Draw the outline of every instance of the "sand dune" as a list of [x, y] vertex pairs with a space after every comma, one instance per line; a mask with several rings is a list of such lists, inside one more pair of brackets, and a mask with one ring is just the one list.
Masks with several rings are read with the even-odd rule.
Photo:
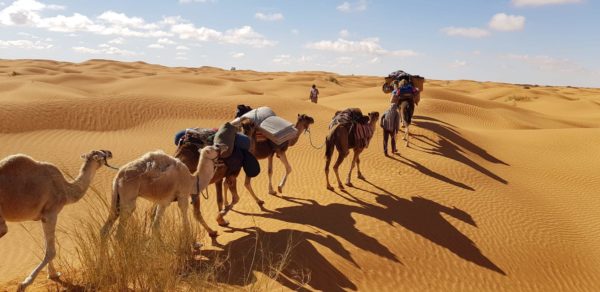
[[[373, 291], [407, 290], [412, 291], [596, 291], [600, 284], [600, 176], [600, 89], [520, 85], [489, 82], [428, 80], [415, 118], [411, 148], [400, 147], [401, 155], [386, 159], [382, 153], [382, 134], [379, 127], [369, 148], [360, 156], [366, 181], [354, 180], [355, 188], [332, 192], [326, 190], [323, 176], [324, 150], [314, 150], [306, 134], [287, 153], [293, 169], [282, 197], [268, 196], [266, 171], [252, 182], [269, 211], [261, 211], [244, 190], [236, 212], [227, 216], [235, 228], [256, 227], [261, 236], [274, 242], [285, 241], [292, 233], [299, 242], [292, 258], [297, 265], [312, 271], [309, 287], [329, 291], [350, 290]], [[148, 151], [158, 149], [174, 153], [173, 133], [187, 127], [216, 127], [233, 117], [237, 103], [271, 106], [277, 114], [293, 122], [299, 112], [313, 116], [312, 139], [317, 146], [323, 143], [328, 123], [336, 110], [353, 107], [382, 112], [388, 106], [389, 96], [381, 92], [381, 76], [345, 76], [324, 72], [282, 72], [226, 71], [216, 68], [174, 68], [136, 62], [130, 64], [96, 59], [77, 64], [39, 60], [0, 60], [0, 157], [20, 152], [55, 163], [71, 174], [79, 170], [80, 154], [92, 149], [111, 149], [115, 165], [121, 165]], [[35, 221], [21, 224], [9, 223], [9, 232], [0, 241], [0, 286], [11, 288], [29, 272], [41, 256], [41, 229]], [[86, 216], [89, 200], [66, 207], [59, 221], [64, 234], [79, 220]], [[245, 232], [222, 233], [218, 241], [225, 246], [247, 247], [252, 241]], [[102, 168], [92, 184], [108, 196], [114, 172]], [[216, 227], [214, 198], [202, 205], [210, 224]], [[310, 84], [317, 84], [321, 92], [318, 105], [307, 102]], [[63, 240], [60, 251], [66, 258], [73, 243]], [[274, 176], [278, 182], [284, 167], [276, 160]], [[349, 158], [340, 168], [344, 177], [349, 167]], [[41, 279], [32, 288], [45, 289]], [[142, 213], [147, 205], [141, 205], [137, 210]], [[225, 285], [241, 285], [233, 280]]]

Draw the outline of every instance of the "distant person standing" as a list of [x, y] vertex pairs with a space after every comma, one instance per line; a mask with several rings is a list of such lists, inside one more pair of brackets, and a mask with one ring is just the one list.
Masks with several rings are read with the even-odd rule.
[[317, 103], [319, 92], [319, 90], [317, 89], [315, 84], [313, 84], [310, 93], [310, 98], [311, 102], [316, 103]]

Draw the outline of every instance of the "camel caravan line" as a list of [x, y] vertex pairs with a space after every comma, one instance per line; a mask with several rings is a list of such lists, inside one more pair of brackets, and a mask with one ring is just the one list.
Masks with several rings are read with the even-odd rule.
[[[180, 209], [184, 233], [188, 233], [190, 229], [187, 212], [190, 199], [193, 207], [193, 216], [205, 229], [212, 239], [218, 235], [201, 216], [199, 195], [211, 184], [215, 184], [218, 213], [216, 220], [218, 225], [224, 227], [230, 224], [224, 217], [239, 200], [237, 188], [237, 177], [244, 169], [245, 177], [244, 185], [259, 207], [263, 210], [264, 201], [257, 196], [252, 187], [250, 180], [261, 172], [258, 160], [268, 159], [268, 194], [277, 194], [272, 184], [273, 158], [277, 157], [285, 167], [285, 172], [277, 187], [277, 192], [282, 193], [292, 168], [286, 154], [289, 148], [295, 145], [304, 131], [310, 134], [309, 128], [314, 122], [313, 118], [305, 114], [298, 114], [295, 124], [279, 117], [268, 107], [251, 108], [245, 105], [238, 105], [234, 120], [223, 124], [219, 129], [203, 128], [188, 128], [175, 134], [176, 151], [173, 156], [160, 151], [149, 152], [119, 168], [111, 167], [107, 161], [113, 157], [109, 150], [95, 150], [81, 156], [84, 162], [77, 177], [71, 181], [65, 178], [59, 169], [51, 163], [37, 161], [24, 154], [11, 155], [0, 161], [0, 239], [9, 231], [6, 222], [41, 221], [45, 238], [45, 254], [41, 262], [19, 285], [19, 292], [31, 284], [42, 269], [47, 266], [49, 279], [57, 279], [60, 275], [52, 264], [56, 254], [55, 233], [58, 215], [65, 205], [75, 203], [85, 195], [97, 171], [103, 166], [117, 170], [112, 186], [112, 195], [108, 218], [100, 231], [101, 238], [105, 239], [111, 235], [112, 226], [119, 220], [116, 235], [118, 239], [122, 238], [129, 220], [136, 208], [136, 199], [141, 197], [155, 203], [154, 216], [151, 225], [152, 234], [160, 237], [160, 221], [167, 207], [175, 201]], [[380, 116], [378, 112], [370, 112], [365, 116], [359, 108], [350, 108], [336, 112], [329, 125], [329, 132], [325, 139], [325, 165], [326, 189], [334, 190], [329, 181], [329, 168], [334, 150], [338, 150], [338, 157], [333, 166], [339, 189], [344, 188], [337, 170], [352, 148], [354, 154], [345, 184], [352, 187], [351, 174], [356, 165], [358, 179], [364, 179], [360, 166], [360, 155], [368, 146], [373, 136]], [[402, 94], [400, 89], [409, 84], [418, 92], [422, 90], [422, 78], [399, 71], [387, 77], [382, 90], [387, 93], [392, 92], [391, 106], [381, 118], [384, 131], [390, 124], [390, 116], [395, 112], [402, 118], [408, 147], [408, 126], [418, 100], [406, 100], [406, 89]], [[231, 202], [226, 198], [229, 190], [232, 195]]]

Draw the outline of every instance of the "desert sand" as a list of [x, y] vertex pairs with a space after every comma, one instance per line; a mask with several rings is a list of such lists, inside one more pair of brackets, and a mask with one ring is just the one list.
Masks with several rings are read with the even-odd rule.
[[[365, 181], [353, 178], [354, 186], [332, 192], [324, 187], [324, 149], [314, 150], [306, 133], [287, 153], [293, 169], [282, 195], [267, 195], [266, 161], [261, 161], [263, 172], [252, 184], [270, 212], [260, 210], [238, 180], [241, 201], [227, 217], [235, 228], [255, 227], [263, 238], [284, 243], [291, 234], [296, 242], [291, 261], [312, 274], [307, 288], [319, 290], [401, 291], [598, 291], [600, 280], [600, 89], [509, 84], [490, 82], [427, 80], [413, 123], [411, 148], [400, 147], [400, 156], [383, 157], [381, 127], [360, 158]], [[0, 60], [0, 157], [23, 152], [39, 160], [52, 162], [75, 175], [81, 162], [79, 155], [95, 148], [113, 151], [113, 165], [122, 165], [148, 151], [159, 149], [174, 154], [173, 134], [186, 127], [216, 127], [232, 118], [237, 104], [272, 107], [277, 114], [295, 123], [297, 113], [312, 115], [316, 123], [310, 128], [314, 145], [321, 146], [328, 131], [328, 123], [336, 110], [352, 107], [382, 112], [388, 107], [389, 96], [381, 91], [382, 76], [344, 76], [326, 72], [282, 72], [228, 71], [215, 68], [173, 68], [139, 62], [129, 63], [93, 59], [79, 64], [41, 60]], [[9, 231], [0, 241], [0, 288], [13, 289], [39, 261], [42, 254], [42, 234], [39, 222], [8, 223]], [[202, 199], [202, 209], [209, 223], [220, 231], [218, 242], [226, 247], [247, 248], [252, 241], [246, 232], [226, 232], [215, 223], [216, 209], [212, 185], [209, 200]], [[68, 233], [90, 210], [86, 200], [66, 207], [59, 219], [58, 233]], [[92, 184], [109, 198], [114, 171], [102, 168]], [[59, 235], [59, 255], [68, 257], [73, 244]], [[316, 84], [321, 92], [318, 105], [307, 101], [311, 84]], [[46, 289], [45, 273], [40, 275], [30, 290]], [[277, 183], [285, 170], [276, 159], [274, 176]], [[349, 168], [350, 158], [339, 168], [344, 178]], [[283, 281], [278, 281], [274, 290], [291, 288]], [[222, 283], [240, 289], [239, 282]], [[138, 206], [138, 213], [147, 209], [147, 204]]]

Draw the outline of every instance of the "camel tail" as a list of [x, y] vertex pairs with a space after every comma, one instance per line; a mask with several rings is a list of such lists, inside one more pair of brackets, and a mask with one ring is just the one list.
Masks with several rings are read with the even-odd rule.
[[331, 159], [332, 155], [333, 155], [335, 143], [333, 138], [335, 131], [333, 131], [326, 137], [325, 146], [325, 156], [327, 159]]
[[120, 211], [120, 197], [118, 183], [116, 179], [115, 180], [113, 184], [113, 194], [111, 200], [111, 212], [113, 212], [114, 216], [118, 218]]

